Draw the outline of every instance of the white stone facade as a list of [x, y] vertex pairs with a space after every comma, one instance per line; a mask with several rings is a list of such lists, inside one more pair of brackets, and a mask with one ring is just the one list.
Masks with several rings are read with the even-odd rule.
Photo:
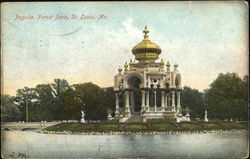
[[[129, 63], [124, 65], [124, 69], [119, 68], [118, 73], [114, 77], [114, 86], [116, 102], [115, 118], [123, 118], [123, 122], [124, 121], [134, 114], [139, 114], [145, 118], [148, 119], [173, 118], [176, 119], [179, 112], [180, 106], [181, 75], [178, 70], [178, 66], [176, 63], [172, 69], [168, 61], [165, 66], [163, 59], [157, 62], [158, 56], [161, 51], [159, 47], [153, 43], [154, 45], [152, 47], [147, 45], [141, 47], [139, 51], [137, 50], [133, 52], [136, 57], [135, 60], [131, 60]], [[144, 30], [144, 39], [141, 43], [147, 42], [151, 44], [151, 41], [148, 40], [147, 31]], [[149, 53], [156, 54], [155, 58], [151, 58]], [[143, 59], [137, 55], [142, 54]]]

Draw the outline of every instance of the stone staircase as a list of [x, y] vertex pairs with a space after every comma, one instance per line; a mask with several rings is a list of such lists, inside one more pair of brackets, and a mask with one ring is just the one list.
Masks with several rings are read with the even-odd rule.
[[129, 123], [142, 122], [143, 122], [143, 119], [140, 112], [138, 112], [131, 114], [131, 116], [124, 122]]

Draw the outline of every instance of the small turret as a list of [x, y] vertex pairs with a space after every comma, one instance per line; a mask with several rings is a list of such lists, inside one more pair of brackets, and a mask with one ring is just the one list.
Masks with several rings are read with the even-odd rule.
[[124, 65], [125, 71], [129, 70], [128, 69], [128, 66], [127, 61]]
[[167, 71], [170, 71], [170, 66], [171, 66], [168, 60], [166, 66], [167, 67]]

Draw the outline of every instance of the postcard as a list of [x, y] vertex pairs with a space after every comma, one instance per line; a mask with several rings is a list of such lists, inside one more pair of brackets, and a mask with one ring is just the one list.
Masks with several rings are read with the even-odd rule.
[[249, 158], [248, 98], [249, 64], [249, 38], [248, 34], [249, 14], [248, 2], [242, 1], [192, 1], [120, 2], [7, 2], [1, 3], [1, 158], [142, 158]]

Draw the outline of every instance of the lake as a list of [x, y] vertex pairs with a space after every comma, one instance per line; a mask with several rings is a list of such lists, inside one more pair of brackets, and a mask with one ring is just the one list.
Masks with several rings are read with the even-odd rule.
[[232, 131], [216, 133], [209, 133], [177, 134], [153, 135], [71, 135], [49, 134], [41, 134], [34, 131], [2, 131], [2, 137], [1, 154], [7, 156], [11, 155], [16, 156], [19, 152], [31, 158], [116, 158], [120, 157], [125, 158], [131, 157], [146, 158], [204, 158], [236, 158], [245, 157], [248, 153], [248, 135], [247, 131]]

